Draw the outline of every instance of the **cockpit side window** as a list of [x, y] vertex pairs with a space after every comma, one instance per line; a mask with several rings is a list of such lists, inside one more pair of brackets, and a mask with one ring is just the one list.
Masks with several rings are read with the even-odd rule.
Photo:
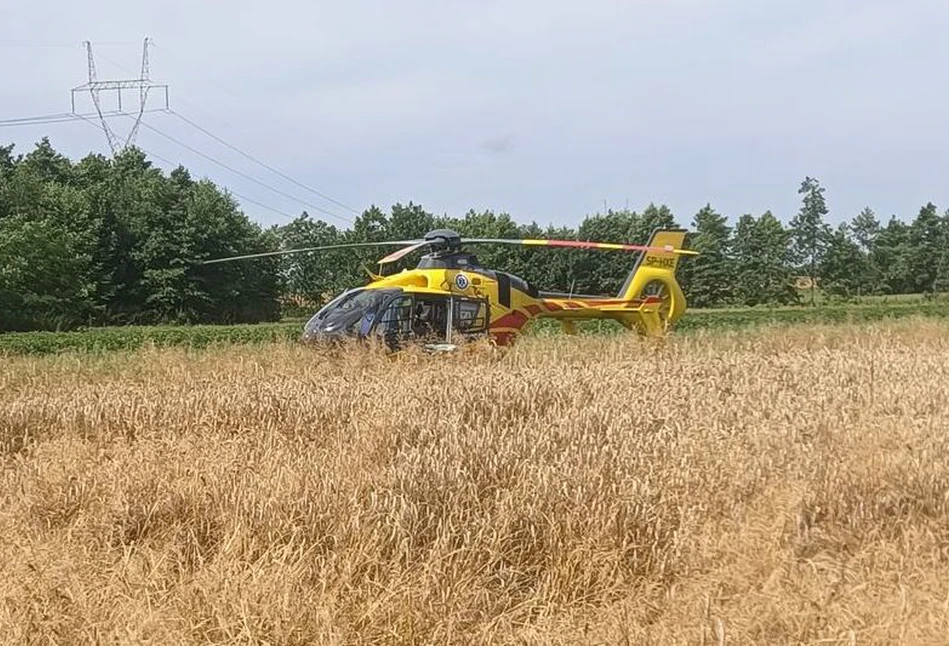
[[454, 330], [467, 334], [476, 334], [486, 331], [488, 324], [488, 312], [486, 300], [461, 298], [455, 297], [452, 321], [452, 326]]
[[431, 295], [416, 295], [412, 326], [414, 336], [423, 339], [444, 339], [447, 326], [447, 298], [443, 296]]

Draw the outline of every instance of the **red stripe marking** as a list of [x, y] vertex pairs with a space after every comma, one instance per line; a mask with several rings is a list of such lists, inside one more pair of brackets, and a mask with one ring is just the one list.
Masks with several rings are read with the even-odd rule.
[[[649, 296], [642, 299], [633, 299], [629, 300], [617, 299], [586, 299], [575, 301], [564, 301], [562, 305], [557, 303], [546, 302], [542, 303], [545, 308], [550, 311], [559, 311], [565, 309], [595, 308], [599, 307], [620, 305], [635, 306], [646, 304], [662, 303], [662, 298], [655, 296]], [[529, 310], [533, 306], [527, 306]]]
[[528, 321], [528, 317], [523, 313], [518, 310], [514, 310], [492, 323], [491, 328], [509, 328], [520, 329]]
[[619, 250], [634, 251], [644, 251], [648, 250], [663, 251], [661, 248], [653, 248], [643, 245], [636, 245], [620, 243], [604, 243], [584, 241], [550, 240], [546, 240], [547, 246], [596, 249], [609, 249], [612, 247], [603, 247], [604, 244], [620, 246]]
[[532, 315], [535, 316], [541, 313], [542, 310], [540, 306], [533, 304], [529, 304], [531, 305], [527, 305], [525, 309]]

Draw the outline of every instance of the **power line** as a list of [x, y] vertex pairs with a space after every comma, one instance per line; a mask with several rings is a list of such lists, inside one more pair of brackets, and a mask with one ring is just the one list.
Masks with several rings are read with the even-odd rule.
[[40, 120], [34, 120], [14, 122], [0, 122], [0, 127], [6, 127], [29, 126], [65, 123], [76, 120], [75, 117], [59, 117], [59, 118]]
[[[190, 106], [200, 113], [202, 113], [215, 120], [215, 122], [225, 126], [233, 130], [238, 130], [234, 126], [223, 119], [218, 115], [209, 112], [203, 109], [197, 104], [184, 97], [180, 96], [176, 98], [176, 102], [182, 103]], [[98, 59], [105, 61], [111, 65], [133, 74], [138, 73], [125, 65], [103, 55], [97, 54]], [[159, 47], [157, 43], [151, 42], [152, 46]], [[164, 52], [167, 54], [169, 50], [165, 49]], [[187, 80], [183, 84], [188, 85]]]
[[225, 187], [225, 190], [242, 201], [251, 203], [282, 216], [293, 221], [298, 217], [291, 214], [260, 202], [248, 197], [242, 195], [234, 191], [228, 187]]
[[[224, 187], [224, 190], [245, 202], [251, 203], [282, 216], [292, 220], [297, 218], [294, 215], [268, 205], [251, 198], [242, 195], [234, 191], [228, 187]], [[144, 149], [140, 148], [147, 155], [174, 167], [179, 166], [181, 162], [174, 162], [152, 152]]]
[[[238, 193], [234, 191], [229, 187], [223, 187], [226, 192], [234, 196], [244, 202], [250, 203], [269, 211], [291, 220], [295, 220], [297, 216], [281, 210]], [[180, 166], [180, 162], [174, 162], [152, 152], [141, 148], [140, 149], [149, 156], [163, 162], [172, 167]]]
[[[99, 130], [103, 130], [103, 126], [92, 121], [89, 117], [99, 117], [98, 113], [63, 113], [58, 115], [44, 115], [5, 120], [0, 120], [0, 127], [7, 127], [44, 125], [84, 121]], [[192, 148], [172, 137], [161, 132], [147, 124], [141, 123], [148, 128], [172, 140], [176, 143], [242, 177], [296, 201], [301, 201], [291, 195], [278, 190], [219, 161]], [[294, 215], [238, 193], [229, 188], [225, 187], [228, 192], [243, 201], [259, 206], [289, 219], [296, 219]], [[139, 148], [149, 156], [174, 166], [178, 164], [162, 157], [139, 146]], [[102, 117], [109, 118], [121, 116], [136, 118], [132, 113], [114, 112], [103, 113]], [[349, 224], [351, 223], [340, 216], [313, 205], [308, 205]], [[166, 111], [161, 109], [145, 110], [145, 113]]]
[[57, 113], [59, 114], [42, 115], [38, 115], [26, 117], [6, 119], [0, 120], [0, 124], [5, 124], [16, 125], [17, 123], [38, 120], [43, 120], [65, 118], [71, 117], [73, 113]]
[[[5, 39], [0, 41], [0, 47], [39, 48], [72, 48], [81, 46], [82, 43], [78, 41], [35, 41], [25, 40]], [[124, 46], [138, 44], [131, 41], [109, 41], [107, 42], [97, 42], [97, 45], [108, 46]]]
[[[213, 133], [176, 111], [169, 108], [165, 110], [215, 141], [236, 152], [254, 163], [259, 165], [285, 180], [326, 200], [356, 215], [361, 215], [359, 211], [293, 178], [272, 166], [264, 162]], [[127, 72], [134, 73], [128, 66], [100, 55], [101, 59]], [[231, 96], [237, 98], [233, 92], [211, 79], [206, 79], [209, 83]], [[166, 57], [177, 58], [174, 54], [164, 47], [150, 41], [151, 46], [160, 48]], [[178, 100], [193, 105], [190, 101], [179, 98]]]
[[[226, 191], [243, 201], [251, 203], [270, 211], [292, 220], [297, 218], [296, 216], [253, 199], [239, 194], [225, 186]], [[174, 162], [152, 152], [140, 147], [138, 148], [147, 155], [174, 167], [180, 166], [180, 162]], [[96, 128], [101, 130], [101, 126], [85, 116], [75, 115], [81, 120]]]
[[[88, 117], [97, 117], [99, 113], [88, 113], [84, 114], [74, 113], [59, 113], [61, 114], [39, 115], [35, 116], [0, 120], [0, 127], [8, 127], [51, 124], [67, 122]], [[128, 113], [116, 111], [107, 111], [102, 113], [105, 118], [111, 118], [119, 116], [126, 116]], [[144, 112], [149, 113], [163, 111], [162, 109], [149, 109]]]
[[193, 121], [173, 110], [169, 108], [168, 112], [204, 134], [255, 163], [299, 187], [309, 191], [353, 213], [358, 215], [359, 211], [338, 201], [331, 197], [296, 180], [273, 167], [259, 160], [242, 150], [210, 132]]
[[351, 224], [350, 220], [344, 217], [313, 204], [305, 201], [293, 195], [271, 186], [224, 163], [217, 159], [198, 150], [191, 146], [143, 121], [142, 126], [171, 141], [199, 156], [239, 176], [263, 187], [273, 192], [320, 212], [343, 221], [347, 224]]
[[0, 47], [11, 48], [72, 48], [78, 46], [79, 42], [73, 43], [48, 41], [50, 42], [32, 41], [0, 40]]

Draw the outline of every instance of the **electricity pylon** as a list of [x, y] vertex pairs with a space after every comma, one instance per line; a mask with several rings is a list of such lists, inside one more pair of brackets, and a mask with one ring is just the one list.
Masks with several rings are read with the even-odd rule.
[[[146, 106], [149, 92], [154, 89], [164, 90], [165, 108], [169, 109], [168, 85], [152, 82], [149, 75], [149, 58], [148, 54], [150, 39], [146, 37], [143, 44], [141, 71], [140, 77], [136, 79], [112, 80], [98, 80], [91, 41], [84, 41], [87, 54], [88, 82], [71, 90], [71, 99], [72, 113], [76, 115], [76, 93], [88, 91], [91, 97], [113, 155], [133, 144], [138, 131]], [[138, 90], [139, 103], [134, 125], [123, 143], [108, 124], [103, 111], [100, 95], [103, 91], [116, 91], [118, 112], [123, 114], [123, 90]]]

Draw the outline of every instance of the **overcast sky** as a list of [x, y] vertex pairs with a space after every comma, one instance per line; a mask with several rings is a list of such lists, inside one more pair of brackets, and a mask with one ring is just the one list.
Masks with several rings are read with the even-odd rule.
[[[944, 0], [795, 0], [650, 0], [564, 2], [553, 0], [278, 2], [166, 0], [152, 3], [106, 0], [88, 2], [0, 0], [0, 120], [69, 111], [69, 89], [87, 79], [82, 40], [92, 40], [100, 79], [129, 77], [139, 69], [142, 37], [152, 37], [151, 77], [171, 84], [171, 107], [217, 136], [281, 170], [298, 181], [356, 209], [412, 200], [435, 212], [460, 215], [471, 208], [509, 212], [516, 220], [572, 225], [607, 206], [640, 209], [650, 201], [669, 204], [684, 225], [706, 201], [731, 217], [770, 210], [787, 222], [799, 206], [798, 186], [806, 175], [817, 176], [826, 187], [832, 222], [848, 219], [868, 204], [885, 220], [891, 213], [910, 219], [927, 200], [949, 207], [949, 41], [949, 4]], [[308, 209], [313, 214], [342, 225], [353, 214], [262, 169], [169, 114], [151, 113], [145, 123], [277, 189], [336, 213], [341, 219]], [[308, 207], [230, 172], [142, 127], [137, 141], [142, 147], [278, 211], [294, 214]], [[105, 137], [87, 123], [0, 129], [0, 143], [15, 142], [22, 153], [44, 134], [69, 157], [108, 150]], [[246, 202], [245, 211], [264, 224], [286, 221], [282, 215]], [[119, 117], [115, 130], [124, 135], [132, 122]], [[93, 108], [87, 95], [77, 105], [83, 113]], [[150, 108], [162, 107], [160, 97], [152, 96]]]

